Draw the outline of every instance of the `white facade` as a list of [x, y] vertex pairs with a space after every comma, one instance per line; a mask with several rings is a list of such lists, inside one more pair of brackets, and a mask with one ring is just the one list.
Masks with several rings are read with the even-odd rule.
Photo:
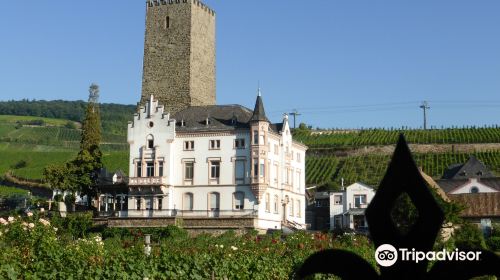
[[[128, 141], [130, 145], [128, 211], [119, 215], [152, 217], [159, 216], [190, 216], [211, 217], [234, 216], [256, 216], [256, 228], [265, 229], [280, 229], [283, 224], [292, 224], [298, 227], [305, 226], [305, 155], [306, 147], [293, 141], [286, 115], [280, 132], [270, 129], [271, 124], [266, 121], [250, 121], [246, 126], [227, 129], [222, 126], [215, 128], [210, 126], [211, 120], [207, 115], [206, 122], [207, 127], [203, 130], [203, 122], [196, 122], [196, 129], [187, 129], [189, 125], [184, 126], [184, 120], [174, 120], [152, 97], [147, 105], [134, 115], [134, 120], [128, 125]], [[253, 111], [244, 108], [249, 115]]]
[[481, 181], [476, 178], [470, 178], [469, 180], [462, 185], [457, 187], [453, 190], [448, 193], [450, 194], [454, 194], [473, 193], [484, 193], [497, 192], [499, 191], [495, 189], [482, 183], [481, 182]]
[[357, 182], [348, 186], [342, 191], [330, 193], [330, 225], [331, 229], [338, 228], [347, 228], [354, 229], [367, 228], [367, 225], [364, 212], [375, 195], [375, 190], [371, 187], [361, 183]]

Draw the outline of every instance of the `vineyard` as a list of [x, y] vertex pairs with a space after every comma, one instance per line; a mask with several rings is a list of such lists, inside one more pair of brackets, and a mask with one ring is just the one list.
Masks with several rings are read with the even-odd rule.
[[[57, 151], [38, 151], [34, 150], [33, 146], [28, 148], [9, 146], [9, 149], [0, 149], [0, 158], [3, 158], [0, 162], [0, 177], [9, 170], [11, 170], [15, 176], [28, 179], [42, 179], [43, 171], [44, 167], [51, 164], [61, 164], [74, 158], [77, 152], [78, 151], [65, 151], [61, 150]], [[112, 170], [122, 169], [127, 174], [128, 172], [128, 151], [113, 151], [103, 153], [103, 163], [107, 169]]]
[[494, 127], [474, 128], [476, 127], [462, 128], [436, 129], [422, 130], [418, 129], [412, 130], [395, 130], [373, 129], [354, 131], [330, 131], [318, 132], [307, 130], [297, 130], [294, 134], [294, 139], [302, 142], [312, 148], [324, 148], [350, 146], [354, 147], [376, 145], [392, 145], [396, 143], [400, 133], [404, 132], [408, 143], [419, 144], [455, 144], [460, 143], [464, 144], [481, 143], [500, 143], [500, 127]]
[[[318, 184], [333, 183], [336, 187], [341, 186], [342, 177], [346, 185], [359, 181], [371, 185], [377, 186], [385, 173], [388, 164], [390, 160], [390, 155], [375, 155], [354, 156], [338, 158], [332, 156], [324, 157], [310, 157], [306, 158], [306, 180], [307, 184]], [[451, 153], [428, 154], [414, 154], [415, 160], [418, 166], [422, 167], [423, 171], [434, 178], [439, 178], [448, 166], [455, 163], [464, 163], [469, 158], [469, 154], [463, 153]], [[478, 152], [472, 153], [495, 173], [500, 175], [500, 151], [490, 151], [486, 152]], [[332, 171], [338, 168], [338, 172]]]
[[[53, 126], [38, 126], [30, 127], [26, 126], [18, 128], [11, 124], [0, 124], [0, 142], [16, 143], [37, 145], [56, 146], [68, 149], [78, 149], [80, 141], [80, 130], [63, 127]], [[104, 131], [102, 140], [103, 149], [114, 150], [126, 150], [128, 147], [125, 136], [106, 133]]]

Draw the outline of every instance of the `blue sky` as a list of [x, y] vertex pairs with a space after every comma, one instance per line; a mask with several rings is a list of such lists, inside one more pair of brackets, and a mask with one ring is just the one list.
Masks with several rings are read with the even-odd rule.
[[[500, 0], [439, 0], [405, 1], [341, 0], [318, 1], [272, 0], [237, 1], [233, 0], [205, 0], [217, 13], [217, 104], [237, 104], [253, 107], [258, 80], [261, 86], [266, 109], [272, 121], [278, 121], [282, 113], [296, 109], [303, 114], [297, 119], [314, 126], [344, 128], [422, 126], [421, 101], [428, 100], [431, 107], [428, 121], [430, 126], [499, 124], [500, 115]], [[48, 1], [1, 1], [0, 6], [0, 80], [2, 85], [0, 100], [19, 99], [86, 99], [89, 84], [96, 81], [101, 87], [101, 101], [134, 105], [140, 98], [145, 14], [145, 0], [105, 1], [100, 0], [68, 1], [52, 0]]]

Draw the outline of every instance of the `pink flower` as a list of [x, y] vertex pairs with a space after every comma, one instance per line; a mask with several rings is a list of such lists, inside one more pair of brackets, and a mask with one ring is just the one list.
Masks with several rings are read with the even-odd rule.
[[0, 218], [0, 224], [5, 225], [9, 223], [3, 218]]
[[33, 215], [33, 213], [31, 212], [27, 212], [27, 216], [30, 217], [34, 216]]

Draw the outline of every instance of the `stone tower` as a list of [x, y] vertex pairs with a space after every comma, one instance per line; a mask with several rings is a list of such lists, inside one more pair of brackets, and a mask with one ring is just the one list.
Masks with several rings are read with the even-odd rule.
[[165, 111], [175, 113], [189, 106], [212, 105], [216, 104], [215, 79], [215, 12], [198, 0], [148, 0], [147, 2], [142, 91], [141, 104], [145, 104], [152, 94], [165, 106]]

